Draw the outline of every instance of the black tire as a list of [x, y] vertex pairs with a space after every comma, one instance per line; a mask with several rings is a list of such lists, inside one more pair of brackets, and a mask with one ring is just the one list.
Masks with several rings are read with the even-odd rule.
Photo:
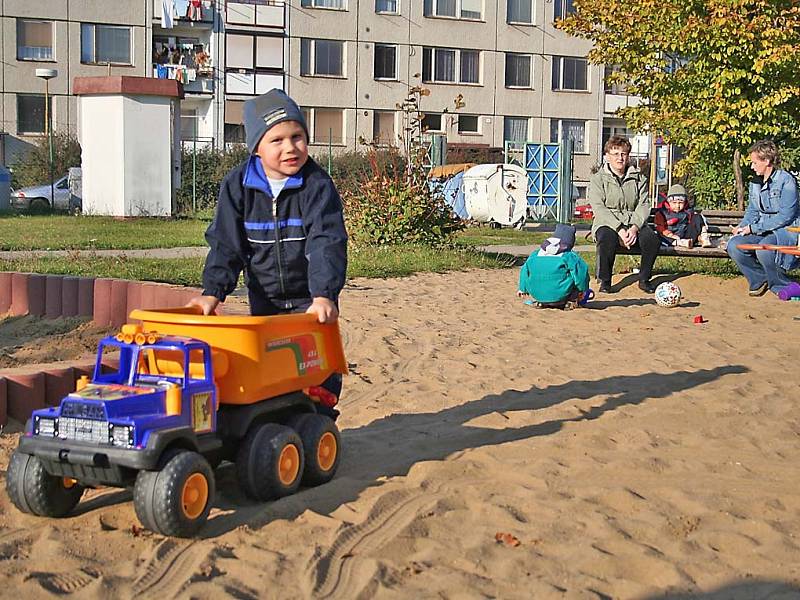
[[295, 493], [300, 486], [303, 470], [304, 455], [302, 442], [298, 434], [289, 427], [272, 423], [252, 426], [238, 452], [236, 460], [236, 472], [239, 483], [245, 494], [252, 499], [262, 501], [280, 498]]
[[301, 414], [291, 418], [288, 424], [298, 433], [303, 444], [305, 463], [302, 480], [302, 484], [309, 487], [321, 485], [332, 480], [339, 466], [341, 451], [341, 441], [340, 434], [333, 420], [325, 415], [317, 414]]
[[47, 199], [42, 197], [32, 198], [29, 203], [29, 211], [36, 213], [42, 213], [50, 211], [50, 204]]
[[196, 452], [182, 451], [168, 457], [162, 469], [158, 471], [139, 471], [134, 488], [134, 504], [137, 516], [144, 527], [164, 535], [178, 537], [191, 537], [205, 524], [212, 505], [215, 491], [215, 483], [212, 469], [204, 457]]
[[85, 488], [73, 480], [48, 474], [38, 457], [14, 451], [8, 467], [6, 483], [8, 495], [12, 502], [20, 511], [40, 516], [54, 518], [64, 517], [72, 511], [79, 502]]

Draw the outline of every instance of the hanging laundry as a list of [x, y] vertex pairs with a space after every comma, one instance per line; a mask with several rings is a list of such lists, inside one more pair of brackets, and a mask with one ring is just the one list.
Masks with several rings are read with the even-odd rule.
[[162, 0], [162, 5], [161, 24], [162, 28], [170, 29], [173, 28], [174, 24], [175, 7], [174, 0]]
[[191, 20], [202, 20], [202, 4], [201, 0], [189, 0], [187, 11], [187, 17]]

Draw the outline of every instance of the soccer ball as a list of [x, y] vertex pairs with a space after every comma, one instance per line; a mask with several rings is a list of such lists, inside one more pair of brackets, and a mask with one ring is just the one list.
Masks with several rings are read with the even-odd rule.
[[657, 305], [665, 307], [674, 307], [678, 305], [681, 299], [682, 295], [680, 288], [675, 283], [667, 281], [658, 285], [655, 291], [655, 298]]

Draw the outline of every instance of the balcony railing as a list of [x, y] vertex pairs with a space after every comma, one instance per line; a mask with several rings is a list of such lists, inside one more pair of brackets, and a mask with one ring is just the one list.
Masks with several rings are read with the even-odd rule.
[[163, 64], [165, 65], [153, 65], [153, 77], [161, 79], [171, 79], [176, 80], [183, 84], [185, 92], [192, 93], [213, 93], [214, 89], [213, 69], [210, 67], [204, 67], [203, 69], [191, 68], [181, 65]]
[[[214, 21], [215, 4], [214, 0], [201, 0], [198, 2], [190, 0], [174, 0], [175, 11], [172, 16], [174, 24], [178, 24], [188, 22], [194, 22], [210, 24]], [[163, 0], [154, 0], [154, 18], [157, 20], [162, 20], [162, 13], [164, 9], [164, 4]]]

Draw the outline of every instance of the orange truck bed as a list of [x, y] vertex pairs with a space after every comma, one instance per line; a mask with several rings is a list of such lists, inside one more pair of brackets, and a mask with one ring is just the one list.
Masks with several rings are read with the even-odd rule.
[[293, 314], [274, 316], [204, 316], [193, 307], [152, 310], [135, 310], [130, 313], [130, 318], [141, 322], [144, 331], [165, 335], [190, 337], [207, 342], [215, 354], [223, 353], [224, 359], [215, 358], [214, 363], [224, 367], [215, 372], [215, 382], [219, 388], [219, 404], [249, 404], [321, 384], [333, 373], [347, 373], [347, 365], [344, 355], [338, 323], [320, 325], [313, 314]]

